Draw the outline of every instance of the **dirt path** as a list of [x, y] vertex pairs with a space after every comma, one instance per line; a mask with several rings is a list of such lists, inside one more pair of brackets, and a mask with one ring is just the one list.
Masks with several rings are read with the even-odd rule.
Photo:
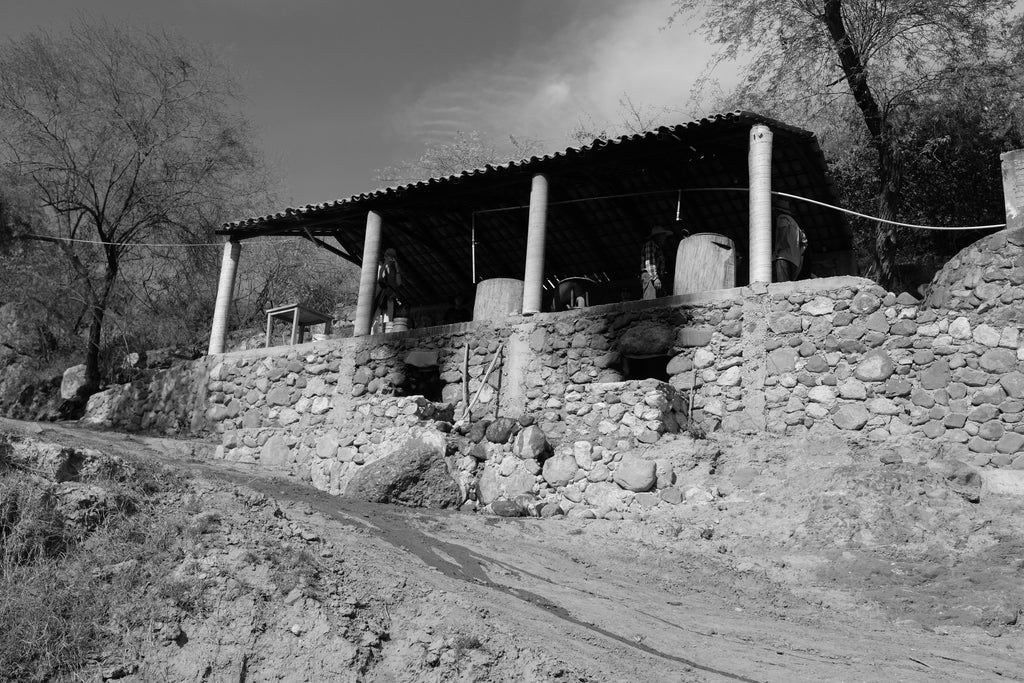
[[[808, 581], [833, 559], [842, 570], [859, 565], [841, 555], [780, 545], [756, 537], [757, 510], [739, 501], [723, 509], [699, 509], [677, 525], [603, 520], [505, 519], [481, 515], [412, 510], [356, 502], [324, 494], [300, 482], [262, 470], [207, 459], [209, 444], [83, 430], [70, 425], [41, 425], [0, 421], [1, 428], [65, 443], [160, 460], [210, 481], [224, 481], [267, 494], [292, 514], [301, 514], [317, 533], [343, 547], [355, 532], [375, 549], [362, 559], [366, 566], [387, 566], [389, 575], [462, 598], [486, 610], [488, 618], [571, 669], [588, 672], [588, 680], [717, 681], [863, 680], [867, 681], [1024, 680], [1024, 643], [1020, 626], [995, 630], [976, 627], [936, 628], [920, 620], [895, 618], [892, 605], [855, 583], [819, 579], [816, 585]], [[715, 540], [706, 540], [694, 531], [715, 524]], [[410, 623], [426, 616], [410, 615]], [[907, 586], [894, 594], [907, 595]]]

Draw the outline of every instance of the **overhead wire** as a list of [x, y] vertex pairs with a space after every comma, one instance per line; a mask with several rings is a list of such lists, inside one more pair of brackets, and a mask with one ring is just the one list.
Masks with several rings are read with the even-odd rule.
[[[943, 231], [957, 231], [1005, 228], [1007, 223], [970, 226], [936, 226], [908, 223], [884, 219], [805, 197], [778, 191], [771, 191], [773, 195], [819, 206], [871, 221], [906, 228]], [[552, 206], [630, 197], [677, 193], [677, 220], [680, 208], [682, 193], [715, 192], [750, 192], [749, 188], [737, 187], [702, 187], [700, 188], [678, 188], [597, 196], [550, 202]], [[172, 247], [222, 247], [225, 242], [201, 243], [157, 243], [137, 242], [127, 243], [51, 236], [34, 234], [28, 234], [24, 236], [45, 240], [87, 244], [161, 248]], [[475, 215], [530, 208], [528, 204], [475, 210], [472, 213], [474, 233], [475, 231]], [[283, 239], [298, 239], [286, 235]], [[269, 243], [269, 241], [255, 243]]]

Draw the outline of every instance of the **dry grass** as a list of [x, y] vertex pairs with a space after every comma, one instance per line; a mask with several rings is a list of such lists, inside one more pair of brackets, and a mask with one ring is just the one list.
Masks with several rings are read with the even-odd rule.
[[187, 548], [202, 531], [194, 528], [188, 534], [188, 517], [179, 507], [161, 502], [183, 491], [183, 483], [160, 469], [135, 465], [102, 467], [88, 475], [88, 483], [100, 485], [116, 499], [126, 501], [88, 533], [67, 527], [58, 512], [51, 484], [11, 466], [0, 445], [0, 681], [73, 680], [91, 676], [101, 666], [104, 655], [125, 648], [125, 635], [154, 620], [162, 598], [184, 612], [202, 610], [203, 584], [189, 576], [172, 576], [168, 573], [184, 558]]

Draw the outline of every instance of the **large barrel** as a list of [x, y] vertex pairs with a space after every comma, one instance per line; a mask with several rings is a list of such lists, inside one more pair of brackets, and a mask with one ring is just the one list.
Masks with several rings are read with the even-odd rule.
[[697, 233], [682, 240], [678, 246], [675, 266], [673, 294], [678, 295], [735, 287], [736, 256], [735, 243], [730, 239], [717, 233]]
[[496, 278], [481, 281], [477, 284], [474, 305], [473, 320], [499, 320], [520, 312], [522, 308], [524, 285], [523, 280], [508, 278]]

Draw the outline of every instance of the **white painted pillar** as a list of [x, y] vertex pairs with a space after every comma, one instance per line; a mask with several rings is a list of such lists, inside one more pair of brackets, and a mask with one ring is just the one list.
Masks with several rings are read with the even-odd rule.
[[546, 219], [548, 199], [548, 179], [542, 174], [536, 174], [532, 180], [528, 220], [528, 232], [525, 265], [522, 314], [529, 315], [541, 312], [546, 232]]
[[772, 278], [772, 213], [771, 190], [772, 150], [773, 133], [766, 125], [756, 125], [751, 128], [748, 159], [749, 175], [749, 248], [748, 252], [749, 272], [748, 282], [770, 282]]
[[219, 281], [208, 351], [208, 355], [223, 353], [227, 332], [228, 318], [233, 297], [233, 289], [241, 248], [240, 241], [230, 240], [225, 244]]
[[374, 311], [373, 307], [376, 290], [378, 266], [382, 231], [382, 217], [374, 211], [368, 211], [361, 271], [353, 336], [364, 336], [370, 333]]

